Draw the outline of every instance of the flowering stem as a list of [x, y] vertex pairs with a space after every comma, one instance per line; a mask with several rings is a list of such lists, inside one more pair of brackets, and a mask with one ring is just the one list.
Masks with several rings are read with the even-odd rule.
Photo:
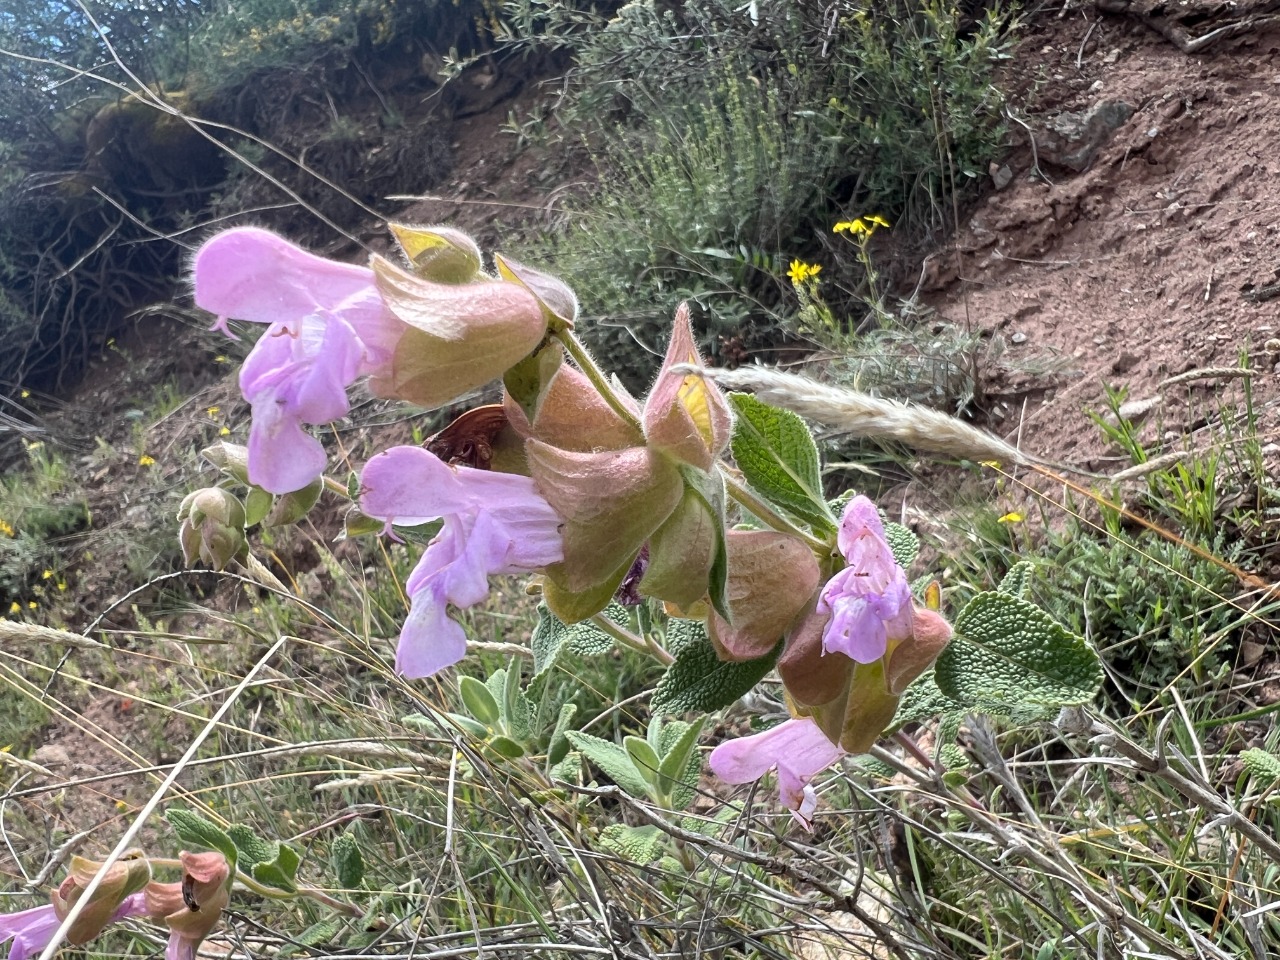
[[832, 544], [818, 538], [784, 518], [746, 486], [734, 477], [725, 475], [727, 494], [772, 529], [794, 536], [802, 540], [821, 557], [831, 554]]
[[618, 396], [609, 380], [586, 348], [571, 331], [563, 331], [556, 334], [570, 356], [614, 412], [630, 426], [638, 430], [642, 429], [641, 423], [633, 411], [626, 406]]
[[590, 618], [590, 622], [606, 633], [622, 646], [650, 656], [665, 665], [671, 664], [675, 658], [666, 650], [659, 645], [647, 634], [642, 638], [626, 630], [600, 612]]

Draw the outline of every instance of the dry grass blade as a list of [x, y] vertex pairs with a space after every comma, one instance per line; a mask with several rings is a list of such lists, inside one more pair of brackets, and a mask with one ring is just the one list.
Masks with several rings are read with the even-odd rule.
[[28, 642], [58, 644], [75, 648], [109, 650], [108, 645], [79, 634], [39, 625], [12, 621], [0, 621], [0, 643], [13, 642]]

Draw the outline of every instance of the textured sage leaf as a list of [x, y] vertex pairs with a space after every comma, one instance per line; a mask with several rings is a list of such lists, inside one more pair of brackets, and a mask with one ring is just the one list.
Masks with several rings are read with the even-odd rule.
[[1019, 561], [1012, 566], [1002, 580], [998, 588], [999, 593], [1011, 595], [1025, 600], [1029, 599], [1030, 583], [1031, 577], [1034, 571], [1034, 565], [1029, 561]]
[[748, 484], [766, 499], [825, 533], [835, 531], [836, 523], [823, 495], [818, 450], [810, 430], [796, 414], [767, 405], [748, 394], [732, 393], [728, 398], [736, 413], [731, 443], [732, 453]]
[[1239, 757], [1245, 768], [1258, 782], [1259, 786], [1270, 786], [1280, 782], [1280, 757], [1259, 748], [1250, 748], [1240, 753]]
[[300, 857], [294, 849], [285, 843], [275, 843], [275, 856], [271, 861], [256, 863], [252, 869], [252, 876], [261, 883], [289, 892], [296, 891], [296, 875], [300, 862]]
[[219, 851], [225, 856], [233, 871], [238, 859], [238, 848], [229, 834], [220, 827], [190, 810], [175, 808], [171, 808], [165, 812], [165, 817], [183, 842], [199, 848]]
[[658, 683], [651, 705], [655, 712], [674, 714], [689, 712], [706, 713], [728, 706], [751, 689], [773, 668], [782, 649], [783, 640], [766, 656], [743, 662], [725, 662], [719, 660], [711, 643], [705, 639], [699, 643], [691, 643], [684, 647]]
[[364, 877], [364, 861], [358, 842], [355, 837], [348, 833], [344, 833], [335, 838], [330, 847], [330, 859], [335, 874], [341, 887], [349, 890], [359, 887]]
[[1038, 607], [1018, 597], [1000, 592], [986, 592], [976, 595], [954, 620], [955, 635], [935, 666], [934, 675], [940, 692], [966, 706], [982, 708], [1003, 705], [1022, 707], [1057, 707], [1081, 704], [1093, 698], [1102, 683], [1102, 670], [1097, 654], [1083, 638], [1069, 632]]
[[885, 521], [884, 526], [886, 540], [897, 564], [905, 570], [913, 563], [919, 552], [919, 540], [911, 530], [903, 525], [892, 521]]
[[230, 825], [226, 832], [238, 850], [238, 863], [241, 870], [250, 868], [257, 863], [273, 860], [276, 854], [274, 844], [262, 838], [248, 826], [241, 824]]
[[654, 826], [633, 827], [623, 824], [611, 824], [601, 831], [598, 842], [602, 849], [622, 859], [639, 864], [647, 864], [658, 858], [662, 853], [664, 846], [664, 835]]
[[625, 792], [636, 798], [645, 798], [649, 796], [649, 785], [645, 778], [637, 771], [628, 753], [619, 745], [579, 731], [567, 731], [566, 736], [576, 749], [596, 766]]

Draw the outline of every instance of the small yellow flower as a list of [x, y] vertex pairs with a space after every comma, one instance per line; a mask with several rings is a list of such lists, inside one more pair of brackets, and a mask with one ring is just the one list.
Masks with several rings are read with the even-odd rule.
[[9, 609], [9, 614], [16, 614], [21, 612], [21, 605], [17, 601], [13, 601]]
[[821, 265], [815, 264], [811, 265], [799, 260], [792, 260], [788, 272], [788, 276], [794, 284], [799, 284], [816, 277], [822, 268]]
[[208, 416], [211, 418], [216, 418], [220, 411], [220, 409], [217, 405], [208, 407], [206, 411]]
[[1023, 515], [1015, 511], [1006, 514], [998, 518], [998, 523], [1021, 523], [1024, 519]]
[[45, 580], [51, 579], [54, 575], [52, 570], [46, 569], [42, 572], [42, 579]]
[[138, 463], [140, 466], [149, 467], [155, 464], [154, 458], [145, 454], [139, 458]]
[[0, 534], [12, 538], [17, 534], [14, 527], [4, 520], [0, 518]]
[[30, 600], [27, 605], [29, 609], [34, 610], [38, 609], [38, 604], [35, 600]]
[[867, 223], [871, 224], [874, 227], [879, 227], [890, 228], [890, 223], [885, 219], [878, 215], [870, 215], [865, 218]]
[[231, 434], [231, 430], [227, 426], [222, 426], [219, 431], [219, 436], [228, 436]]
[[61, 592], [65, 592], [67, 589], [67, 585], [66, 581], [58, 581], [57, 585], [57, 589]]
[[225, 364], [230, 362], [228, 358], [224, 355], [219, 355], [214, 357], [214, 362], [220, 364]]
[[27, 389], [23, 389], [20, 395], [22, 399], [30, 398], [30, 391]]

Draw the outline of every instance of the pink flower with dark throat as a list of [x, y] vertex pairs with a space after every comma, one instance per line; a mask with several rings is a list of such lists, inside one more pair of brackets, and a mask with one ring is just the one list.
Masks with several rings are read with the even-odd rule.
[[869, 664], [884, 658], [890, 639], [901, 640], [912, 635], [912, 600], [909, 585], [885, 538], [884, 528], [875, 505], [862, 495], [852, 498], [845, 509], [838, 534], [838, 546], [848, 565], [830, 579], [819, 597], [817, 614], [831, 614], [823, 634], [824, 653], [840, 652], [859, 663]]
[[448, 616], [448, 605], [466, 608], [481, 602], [489, 593], [489, 575], [529, 572], [563, 560], [560, 520], [527, 477], [447, 464], [422, 448], [402, 446], [381, 453], [367, 463], [361, 478], [360, 509], [368, 516], [411, 527], [442, 517], [444, 527], [427, 548], [406, 584], [412, 605], [400, 636], [396, 659], [396, 670], [410, 678], [425, 677], [457, 662], [467, 653], [464, 628]]

